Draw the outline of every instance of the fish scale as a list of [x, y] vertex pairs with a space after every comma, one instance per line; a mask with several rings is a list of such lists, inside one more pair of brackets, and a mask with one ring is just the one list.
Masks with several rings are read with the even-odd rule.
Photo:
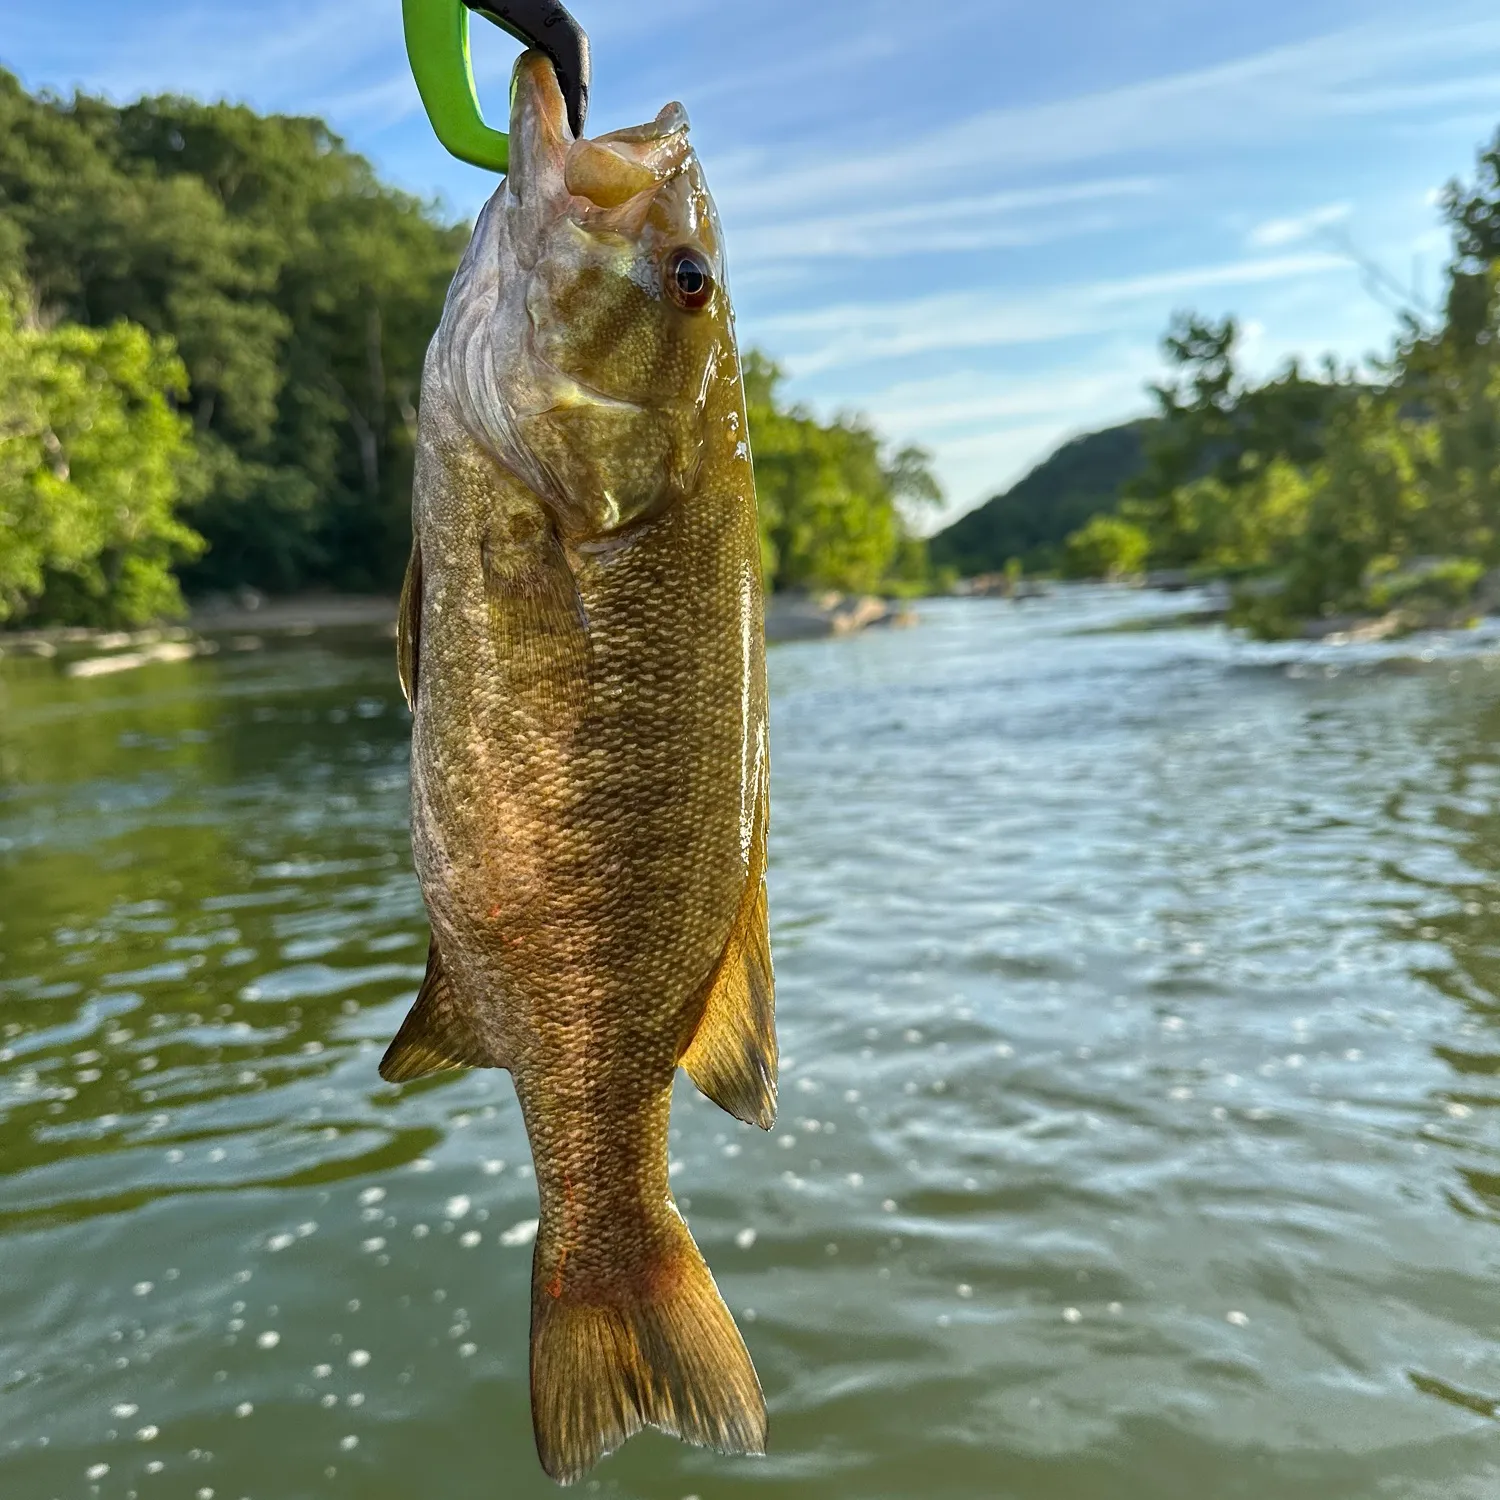
[[668, 1188], [668, 1122], [676, 1067], [732, 1114], [768, 1129], [775, 1115], [776, 1050], [765, 888], [768, 746], [759, 544], [742, 387], [716, 217], [680, 106], [669, 105], [651, 126], [575, 142], [551, 65], [533, 51], [518, 62], [512, 106], [510, 175], [478, 221], [424, 368], [414, 500], [414, 546], [397, 633], [402, 680], [413, 710], [413, 852], [433, 931], [426, 979], [380, 1070], [396, 1081], [465, 1065], [510, 1069], [533, 1151], [540, 1202], [532, 1287], [532, 1415], [543, 1468], [568, 1483], [645, 1424], [730, 1452], [764, 1449], [765, 1405], [748, 1353]]

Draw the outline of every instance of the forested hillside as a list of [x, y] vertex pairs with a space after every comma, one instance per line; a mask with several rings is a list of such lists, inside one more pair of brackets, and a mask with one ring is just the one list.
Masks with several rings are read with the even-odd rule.
[[963, 576], [1002, 570], [1011, 559], [1018, 559], [1028, 571], [1055, 569], [1062, 561], [1064, 540], [1093, 516], [1113, 509], [1144, 463], [1144, 444], [1151, 422], [1143, 419], [1084, 435], [1066, 442], [1013, 486], [958, 519], [930, 540], [929, 551], [934, 566], [955, 568]]

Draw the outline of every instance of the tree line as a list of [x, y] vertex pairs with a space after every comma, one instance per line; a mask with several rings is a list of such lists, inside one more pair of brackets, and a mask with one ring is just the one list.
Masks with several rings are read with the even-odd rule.
[[[385, 183], [321, 121], [163, 95], [120, 106], [96, 97], [33, 94], [0, 69], [0, 625], [134, 624], [182, 612], [184, 597], [248, 585], [273, 594], [312, 588], [379, 592], [398, 588], [409, 545], [410, 490], [421, 362], [470, 226]], [[822, 421], [784, 399], [778, 367], [752, 352], [745, 373], [768, 580], [774, 587], [917, 587], [927, 574], [925, 547], [911, 529], [912, 510], [938, 497], [925, 452], [911, 447], [894, 452], [858, 417]]]
[[1141, 469], [1114, 510], [1091, 519], [1067, 539], [1067, 570], [1078, 576], [1129, 575], [1154, 567], [1229, 579], [1235, 592], [1232, 618], [1266, 638], [1292, 633], [1314, 618], [1401, 611], [1411, 624], [1461, 621], [1489, 604], [1500, 564], [1500, 141], [1500, 135], [1479, 154], [1473, 182], [1450, 182], [1441, 203], [1454, 242], [1440, 305], [1432, 312], [1404, 311], [1389, 351], [1368, 370], [1341, 367], [1330, 357], [1314, 370], [1293, 359], [1267, 380], [1249, 380], [1237, 361], [1241, 333], [1237, 321], [1178, 314], [1163, 343], [1171, 375], [1153, 389], [1157, 411]]

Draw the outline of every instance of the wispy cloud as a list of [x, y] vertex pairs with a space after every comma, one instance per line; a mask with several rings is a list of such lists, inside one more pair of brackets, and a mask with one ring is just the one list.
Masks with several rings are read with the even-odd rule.
[[1500, 96], [1500, 13], [1414, 26], [1409, 19], [1373, 22], [1206, 68], [1178, 72], [1093, 93], [1020, 107], [991, 109], [907, 138], [899, 145], [770, 169], [769, 158], [745, 164], [745, 178], [735, 189], [744, 208], [764, 211], [880, 191], [894, 181], [932, 185], [971, 177], [978, 171], [1035, 172], [1151, 152], [1201, 152], [1227, 145], [1263, 145], [1316, 119], [1429, 108]]
[[1248, 241], [1251, 246], [1262, 249], [1276, 248], [1306, 240], [1319, 231], [1348, 220], [1352, 212], [1352, 204], [1344, 201], [1324, 205], [1299, 215], [1269, 219], [1255, 226], [1248, 235]]
[[[788, 218], [773, 216], [757, 223], [751, 214], [735, 225], [734, 248], [736, 263], [753, 265], [810, 258], [847, 257], [869, 259], [1033, 245], [1063, 236], [1100, 231], [1118, 222], [1113, 214], [1097, 212], [1098, 205], [1146, 198], [1161, 192], [1159, 180], [1138, 176], [907, 202], [839, 214]], [[736, 204], [732, 197], [723, 204], [726, 215], [735, 215]], [[1079, 207], [1096, 210], [1080, 214]]]
[[910, 299], [824, 306], [760, 318], [751, 334], [793, 347], [787, 362], [793, 373], [807, 376], [840, 366], [907, 357], [936, 350], [974, 349], [1052, 341], [1098, 331], [1110, 325], [1109, 313], [1139, 304], [1159, 303], [1207, 289], [1256, 284], [1332, 273], [1351, 274], [1347, 259], [1327, 252], [1265, 257], [1050, 289], [1044, 294], [1021, 299], [978, 293], [951, 293]]

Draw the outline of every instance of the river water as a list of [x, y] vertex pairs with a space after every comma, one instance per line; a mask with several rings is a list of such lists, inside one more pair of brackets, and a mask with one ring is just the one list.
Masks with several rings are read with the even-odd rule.
[[[605, 1497], [796, 1500], [1490, 1500], [1500, 1493], [1500, 638], [1437, 639], [1387, 647], [1249, 647], [1214, 629], [1111, 630], [1182, 602], [1098, 591], [1027, 603], [940, 601], [915, 629], [773, 649], [773, 914], [784, 1060], [780, 1124], [766, 1137], [680, 1087], [673, 1121], [675, 1191], [752, 1348], [771, 1407], [771, 1456], [729, 1461], [648, 1433], [600, 1465], [580, 1492]], [[389, 1088], [375, 1067], [421, 976], [426, 937], [404, 829], [407, 722], [385, 640], [322, 634], [107, 677], [68, 679], [53, 660], [0, 662], [0, 1494], [7, 1500], [387, 1500], [549, 1496], [530, 1441], [525, 1351], [534, 1182], [508, 1078], [484, 1072]]]

